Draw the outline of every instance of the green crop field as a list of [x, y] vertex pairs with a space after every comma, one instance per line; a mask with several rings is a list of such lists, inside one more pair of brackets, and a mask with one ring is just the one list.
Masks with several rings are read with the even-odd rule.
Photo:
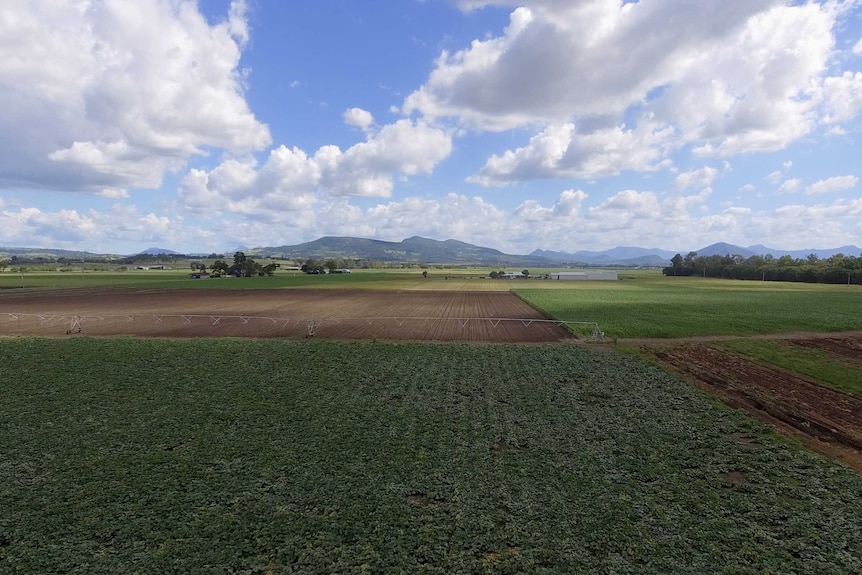
[[761, 425], [721, 405], [694, 388], [635, 357], [568, 346], [379, 344], [312, 341], [69, 339], [0, 339], [0, 572], [12, 574], [233, 573], [803, 573], [862, 573], [862, 476], [780, 439]]
[[548, 282], [556, 289], [538, 289], [527, 283], [517, 286], [515, 293], [551, 317], [562, 320], [597, 322], [608, 337], [631, 338], [664, 338], [706, 335], [746, 335], [803, 331], [845, 331], [862, 329], [862, 289], [858, 286], [719, 280], [705, 280], [701, 278], [660, 278], [644, 277], [632, 281], [598, 282]]

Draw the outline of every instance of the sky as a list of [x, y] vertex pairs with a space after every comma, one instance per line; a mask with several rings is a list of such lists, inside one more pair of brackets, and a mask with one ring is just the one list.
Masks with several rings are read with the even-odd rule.
[[0, 246], [58, 248], [127, 255], [153, 246], [186, 253], [230, 252], [238, 248], [291, 245], [327, 236], [348, 236], [397, 241], [416, 235], [440, 240], [455, 239], [520, 255], [539, 249], [571, 252], [633, 246], [687, 252], [718, 242], [798, 250], [862, 244], [862, 0], [785, 1], [762, 0], [204, 0], [2, 0], [0, 16]]

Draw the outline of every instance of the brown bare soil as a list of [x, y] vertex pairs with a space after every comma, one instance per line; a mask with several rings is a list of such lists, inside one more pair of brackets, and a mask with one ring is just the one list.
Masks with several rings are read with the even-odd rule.
[[809, 338], [805, 339], [791, 339], [792, 343], [802, 347], [818, 349], [827, 351], [830, 355], [854, 365], [862, 367], [862, 335], [858, 334], [839, 337], [829, 337], [813, 339]]
[[[700, 387], [717, 396], [729, 405], [743, 409], [787, 434], [801, 439], [816, 451], [841, 459], [856, 469], [862, 472], [862, 398], [813, 382], [794, 374], [762, 364], [750, 359], [705, 345], [683, 344], [677, 346], [644, 349], [670, 369], [685, 376]], [[814, 347], [833, 338], [842, 349], [845, 345], [841, 336], [833, 334], [830, 338], [820, 337], [804, 341], [801, 345]], [[850, 336], [850, 346], [855, 336]]]
[[569, 332], [545, 318], [541, 313], [508, 292], [447, 292], [340, 290], [144, 290], [100, 288], [0, 294], [0, 335], [31, 335], [54, 336], [80, 333], [95, 336], [129, 335], [155, 337], [309, 337], [347, 339], [374, 339], [500, 342], [553, 342], [573, 338]]

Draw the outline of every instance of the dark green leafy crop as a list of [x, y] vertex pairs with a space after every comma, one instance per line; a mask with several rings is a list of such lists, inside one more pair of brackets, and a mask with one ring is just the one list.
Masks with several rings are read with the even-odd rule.
[[0, 573], [850, 573], [862, 571], [862, 479], [848, 469], [782, 442], [760, 425], [730, 411], [694, 389], [635, 358], [565, 346], [490, 346], [215, 340], [80, 340], [0, 339]]

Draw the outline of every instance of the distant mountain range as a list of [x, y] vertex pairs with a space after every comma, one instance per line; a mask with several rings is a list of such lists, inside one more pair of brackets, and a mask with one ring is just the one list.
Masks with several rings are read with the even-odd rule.
[[[645, 266], [668, 265], [670, 260], [677, 252], [658, 249], [649, 249], [634, 247], [619, 247], [599, 252], [581, 251], [571, 253], [536, 250], [530, 254], [563, 262], [593, 264], [591, 265], [636, 265]], [[757, 255], [771, 255], [776, 258], [788, 255], [795, 259], [804, 258], [812, 254], [821, 259], [828, 258], [839, 253], [856, 256], [862, 254], [862, 249], [854, 245], [848, 245], [837, 248], [823, 249], [785, 250], [772, 248], [762, 245], [742, 247], [727, 243], [719, 242], [694, 251], [700, 256], [727, 255], [738, 255], [747, 258]], [[684, 257], [689, 252], [680, 252]]]
[[[550, 251], [538, 249], [527, 255], [506, 254], [496, 249], [478, 246], [452, 239], [441, 241], [416, 236], [397, 242], [361, 238], [328, 236], [302, 244], [237, 250], [258, 258], [306, 259], [311, 258], [319, 259], [336, 258], [393, 262], [419, 262], [433, 264], [458, 264], [465, 265], [535, 267], [557, 267], [566, 265], [655, 267], [669, 265], [670, 260], [677, 252], [655, 248], [646, 248], [621, 246], [602, 251]], [[694, 251], [700, 256], [723, 255], [739, 255], [746, 258], [756, 255], [771, 255], [777, 258], [787, 255], [797, 259], [813, 254], [822, 259], [841, 253], [856, 256], [862, 255], [862, 248], [852, 245], [828, 249], [782, 250], [759, 245], [743, 247], [721, 242]], [[118, 259], [124, 256], [57, 249], [37, 248], [0, 248], [0, 256], [9, 257], [14, 255], [25, 258], [65, 259]], [[153, 247], [134, 255], [183, 255], [171, 250]], [[198, 258], [202, 254], [187, 254]], [[684, 257], [689, 252], [680, 252]]]
[[180, 253], [178, 252], [162, 248], [155, 247], [151, 247], [135, 255], [151, 255], [155, 256], [160, 255], [176, 255]]
[[579, 251], [572, 253], [557, 251], [534, 250], [530, 255], [561, 262], [586, 263], [597, 265], [661, 266], [667, 265], [676, 252], [658, 249], [651, 249], [622, 246], [603, 251]]
[[394, 242], [361, 238], [328, 236], [303, 244], [252, 249], [248, 253], [256, 256], [291, 259], [313, 258], [318, 259], [337, 258], [385, 261], [403, 261], [433, 263], [532, 266], [552, 265], [553, 261], [542, 257], [506, 254], [496, 249], [477, 246], [452, 239], [441, 241], [415, 236], [399, 242]]

